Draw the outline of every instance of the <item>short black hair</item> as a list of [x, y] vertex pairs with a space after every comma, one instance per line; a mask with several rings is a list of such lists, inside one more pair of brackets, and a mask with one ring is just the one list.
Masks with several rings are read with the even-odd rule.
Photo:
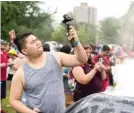
[[50, 47], [49, 44], [44, 44], [43, 46], [43, 50], [46, 51], [50, 51]]
[[30, 32], [26, 32], [28, 33], [25, 33], [21, 35], [17, 35], [15, 39], [14, 38], [14, 42], [20, 52], [23, 54], [21, 50], [25, 47], [25, 39], [30, 35], [34, 35], [34, 33]]
[[71, 47], [68, 45], [64, 45], [60, 50], [60, 52], [63, 52], [69, 54], [71, 51]]
[[103, 52], [108, 51], [110, 51], [110, 47], [107, 45], [103, 45], [102, 50]]

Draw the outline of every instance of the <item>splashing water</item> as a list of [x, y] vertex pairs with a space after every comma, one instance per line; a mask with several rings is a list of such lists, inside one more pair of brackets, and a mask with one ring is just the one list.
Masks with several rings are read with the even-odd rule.
[[134, 84], [134, 67], [133, 69], [134, 65], [134, 59], [126, 59], [123, 64], [119, 64], [114, 67], [113, 67], [112, 71], [114, 78], [114, 79], [116, 83], [116, 87], [112, 89], [109, 89], [109, 88], [104, 92], [107, 94], [114, 95], [123, 96], [134, 97], [134, 88], [133, 90]]

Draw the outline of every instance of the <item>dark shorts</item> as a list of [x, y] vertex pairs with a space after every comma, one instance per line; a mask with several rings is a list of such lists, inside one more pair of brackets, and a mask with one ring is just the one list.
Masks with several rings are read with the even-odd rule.
[[6, 97], [6, 81], [1, 81], [1, 99], [7, 98]]
[[7, 79], [8, 81], [12, 81], [13, 75], [14, 74], [8, 74], [8, 78]]

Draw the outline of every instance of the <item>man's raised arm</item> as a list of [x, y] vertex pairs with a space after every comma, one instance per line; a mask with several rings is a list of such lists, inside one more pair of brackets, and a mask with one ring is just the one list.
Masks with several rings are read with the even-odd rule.
[[74, 55], [70, 55], [62, 53], [60, 53], [61, 64], [65, 66], [76, 66], [87, 63], [87, 59], [88, 61], [87, 57], [86, 52], [80, 42], [78, 38], [77, 32], [76, 31], [74, 27], [73, 26], [69, 27], [71, 28], [69, 32], [69, 34], [70, 34], [68, 38], [69, 40], [73, 39], [76, 46], [75, 48], [76, 52], [76, 54]]

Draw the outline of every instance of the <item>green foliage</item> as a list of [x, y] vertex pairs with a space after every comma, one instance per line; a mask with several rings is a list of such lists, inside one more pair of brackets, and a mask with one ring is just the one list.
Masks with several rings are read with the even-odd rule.
[[[44, 12], [39, 8], [39, 4], [42, 4], [42, 2], [38, 1], [2, 1], [1, 4], [1, 37], [5, 39], [5, 40], [9, 40], [9, 36], [8, 34], [10, 30], [14, 29], [17, 35], [18, 34], [26, 32], [32, 32], [36, 34], [40, 39], [49, 41], [52, 40], [62, 43], [67, 43], [66, 28], [67, 27], [62, 25], [64, 24], [61, 24], [57, 27], [54, 29], [52, 25], [53, 20], [52, 17], [52, 16], [54, 13], [49, 14], [51, 13]], [[81, 23], [77, 23], [77, 29], [78, 35], [82, 43], [90, 43], [95, 44], [96, 40], [96, 36], [98, 35], [99, 39], [99, 43], [116, 43], [119, 41], [117, 40], [120, 28], [120, 24], [118, 19], [110, 17], [105, 19], [100, 22], [100, 28], [98, 31], [98, 26], [89, 24]], [[74, 20], [76, 21], [74, 16], [73, 13], [70, 13], [71, 16], [74, 17]]]
[[100, 22], [100, 27], [101, 25], [99, 36], [99, 42], [102, 43], [118, 43], [118, 38], [120, 27], [120, 23], [118, 19], [111, 17], [109, 17], [105, 19]]
[[90, 43], [95, 44], [96, 35], [97, 31], [97, 27], [96, 26], [91, 24], [79, 23], [79, 28], [78, 26], [79, 30], [78, 28], [78, 34], [81, 41], [86, 44]]
[[52, 34], [52, 40], [56, 41], [60, 43], [66, 43], [67, 41], [66, 30], [66, 26], [63, 25], [63, 24], [59, 24], [61, 25], [57, 26]]
[[86, 32], [86, 31], [83, 27], [79, 27], [78, 31], [78, 35], [80, 40], [82, 43], [86, 43], [88, 40], [88, 32]]
[[31, 31], [35, 33], [40, 38], [44, 40], [46, 40], [50, 38], [51, 37], [51, 33], [53, 30], [52, 23], [51, 14], [46, 13], [41, 11], [40, 7], [39, 9], [39, 4], [43, 3], [42, 2], [36, 1], [2, 1], [1, 4], [1, 37], [5, 39], [5, 40], [9, 40], [9, 36], [8, 34], [10, 30], [14, 29], [16, 33], [17, 34]]
[[[96, 30], [95, 26], [91, 25], [87, 25], [82, 23], [79, 23], [76, 29], [77, 29], [78, 35], [81, 42], [86, 44], [91, 43], [95, 43], [96, 31]], [[60, 25], [56, 28], [52, 34], [52, 40], [54, 40], [61, 43], [66, 43], [67, 41], [66, 30], [66, 26], [65, 26], [62, 24]]]

